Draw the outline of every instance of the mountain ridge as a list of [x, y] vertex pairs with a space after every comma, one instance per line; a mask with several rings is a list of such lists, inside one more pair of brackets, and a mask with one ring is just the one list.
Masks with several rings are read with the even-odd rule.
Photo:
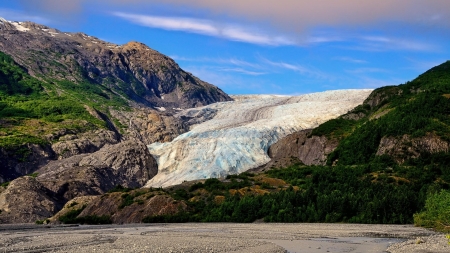
[[133, 41], [120, 45], [109, 43], [83, 33], [67, 33], [45, 26], [30, 22], [18, 22], [2, 21], [0, 25], [0, 32], [2, 36], [0, 43], [0, 50], [12, 56], [16, 62], [27, 69], [32, 76], [44, 78], [66, 79], [75, 82], [88, 81], [113, 90], [119, 94], [125, 94], [130, 100], [143, 105], [157, 107], [167, 107], [170, 111], [174, 108], [186, 108], [204, 105], [214, 102], [232, 100], [225, 93], [218, 88], [199, 79], [184, 71], [169, 57], [165, 56], [141, 43]]

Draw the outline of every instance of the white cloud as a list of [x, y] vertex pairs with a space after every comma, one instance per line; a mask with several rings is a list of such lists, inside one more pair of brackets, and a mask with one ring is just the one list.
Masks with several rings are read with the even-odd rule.
[[272, 66], [281, 68], [286, 69], [304, 74], [312, 72], [312, 71], [307, 68], [300, 65], [296, 65], [284, 62], [276, 62], [263, 58], [261, 58], [262, 61]]
[[359, 49], [370, 51], [378, 51], [397, 50], [420, 51], [434, 51], [438, 50], [436, 46], [431, 44], [421, 42], [410, 39], [406, 39], [392, 38], [381, 36], [366, 36], [361, 38], [362, 40], [362, 45]]
[[349, 57], [336, 57], [331, 59], [335, 60], [348, 62], [353, 63], [363, 64], [368, 62], [367, 61], [353, 58]]
[[245, 69], [239, 68], [219, 68], [219, 70], [227, 72], [236, 72], [248, 75], [257, 76], [267, 74], [266, 72], [262, 72], [250, 71]]
[[202, 19], [179, 17], [169, 17], [133, 14], [118, 12], [114, 12], [113, 15], [143, 26], [168, 30], [173, 30], [199, 34], [217, 37], [229, 40], [261, 45], [281, 46], [286, 45], [294, 45], [295, 42], [283, 36], [273, 36], [270, 34], [252, 30], [237, 25], [223, 24], [206, 19]]
[[346, 70], [347, 73], [356, 74], [374, 73], [385, 73], [389, 72], [388, 70], [380, 68], [356, 68], [358, 69]]

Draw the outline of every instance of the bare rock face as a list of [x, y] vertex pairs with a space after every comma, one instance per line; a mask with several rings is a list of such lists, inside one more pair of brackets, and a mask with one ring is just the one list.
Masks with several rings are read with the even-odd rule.
[[147, 199], [147, 196], [143, 195], [134, 200], [139, 201], [127, 206], [120, 208], [119, 207], [123, 200], [122, 195], [124, 193], [112, 193], [100, 198], [97, 198], [90, 202], [84, 210], [80, 213], [79, 217], [90, 215], [95, 215], [99, 216], [106, 215], [110, 216], [113, 223], [119, 224], [126, 223], [140, 223], [144, 217], [149, 216], [175, 214], [181, 210], [185, 210], [188, 206], [183, 202], [176, 201], [168, 195], [157, 195]]
[[122, 139], [137, 139], [144, 143], [163, 142], [169, 142], [184, 132], [188, 131], [188, 127], [184, 124], [182, 120], [169, 114], [168, 114], [147, 108], [135, 108], [131, 111], [123, 111], [111, 110], [110, 112], [113, 117], [119, 120], [122, 125], [126, 126], [125, 132]]
[[54, 152], [49, 145], [26, 144], [19, 148], [20, 150], [15, 149], [11, 150], [0, 148], [0, 183], [10, 181], [18, 177], [32, 173], [38, 168], [43, 166], [56, 157]]
[[41, 220], [50, 217], [62, 207], [61, 201], [55, 197], [55, 194], [47, 189], [39, 182], [34, 178], [27, 176], [12, 181], [6, 189], [0, 195], [0, 223], [33, 223], [37, 220]]
[[80, 161], [79, 166], [94, 166], [101, 167], [105, 166], [114, 170], [116, 176], [125, 181], [123, 185], [131, 188], [143, 186], [148, 180], [157, 174], [157, 166], [156, 162], [149, 152], [145, 145], [143, 143], [130, 140], [121, 143], [117, 145], [112, 145], [108, 146], [103, 149], [88, 156], [86, 156]]
[[128, 140], [115, 145], [109, 145], [94, 153], [78, 155], [66, 159], [50, 162], [49, 164], [38, 171], [39, 175], [37, 179], [49, 189], [56, 193], [67, 201], [78, 196], [102, 194], [119, 184], [126, 187], [133, 188], [142, 186], [157, 173], [157, 165], [155, 161], [144, 144], [135, 140]]
[[59, 159], [67, 158], [75, 155], [87, 153], [92, 153], [99, 150], [99, 149], [107, 144], [115, 144], [119, 142], [119, 135], [115, 132], [103, 129], [98, 129], [100, 130], [90, 131], [85, 133], [77, 134], [68, 134], [63, 136], [59, 138], [59, 142], [52, 145], [52, 148], [57, 155]]
[[138, 42], [130, 42], [124, 45], [116, 45], [82, 33], [65, 33], [52, 28], [30, 22], [11, 22], [4, 20], [0, 24], [0, 50], [12, 56], [16, 62], [26, 68], [31, 75], [35, 76], [40, 75], [57, 79], [64, 79], [76, 82], [87, 80], [94, 85], [102, 85], [119, 93], [126, 94], [130, 103], [169, 108], [188, 108], [206, 105], [215, 102], [232, 100], [229, 96], [217, 87], [202, 81], [191, 74], [184, 71], [170, 58]]
[[448, 152], [450, 147], [449, 143], [441, 139], [437, 136], [432, 134], [428, 134], [424, 136], [417, 138], [413, 138], [407, 135], [404, 135], [400, 137], [383, 137], [380, 142], [376, 155], [379, 156], [384, 155], [388, 155], [393, 158], [396, 162], [400, 164], [404, 162], [408, 158], [418, 158], [421, 153], [428, 153], [432, 154], [442, 152]]
[[306, 165], [322, 165], [326, 164], [327, 156], [337, 147], [338, 143], [337, 141], [329, 140], [324, 136], [310, 136], [311, 130], [303, 130], [289, 135], [283, 138], [269, 148], [268, 155], [273, 160], [266, 166], [275, 166], [277, 167], [292, 164], [291, 160], [296, 159]]

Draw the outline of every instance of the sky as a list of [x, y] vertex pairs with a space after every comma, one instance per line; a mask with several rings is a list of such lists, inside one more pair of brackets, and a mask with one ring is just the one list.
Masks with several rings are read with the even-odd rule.
[[274, 94], [295, 95], [337, 89], [354, 89], [373, 88], [404, 83], [413, 79], [425, 71], [450, 59], [450, 0], [320, 0], [102, 0], [1, 0], [0, 5], [0, 16], [11, 21], [31, 21], [53, 27], [65, 32], [82, 32], [112, 43], [124, 44], [130, 41], [139, 41], [172, 58], [185, 70], [231, 94]]

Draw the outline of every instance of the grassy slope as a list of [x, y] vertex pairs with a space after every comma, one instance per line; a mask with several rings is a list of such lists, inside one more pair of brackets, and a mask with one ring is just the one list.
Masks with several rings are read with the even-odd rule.
[[73, 130], [78, 133], [93, 129], [106, 128], [106, 123], [94, 117], [86, 110], [85, 105], [108, 114], [108, 107], [119, 107], [124, 109], [128, 108], [126, 101], [105, 87], [86, 82], [76, 83], [65, 80], [43, 79], [39, 80], [28, 74], [7, 55], [1, 52], [0, 53], [0, 148], [14, 149], [26, 143], [44, 144], [49, 142], [43, 136], [54, 133], [61, 129]]

